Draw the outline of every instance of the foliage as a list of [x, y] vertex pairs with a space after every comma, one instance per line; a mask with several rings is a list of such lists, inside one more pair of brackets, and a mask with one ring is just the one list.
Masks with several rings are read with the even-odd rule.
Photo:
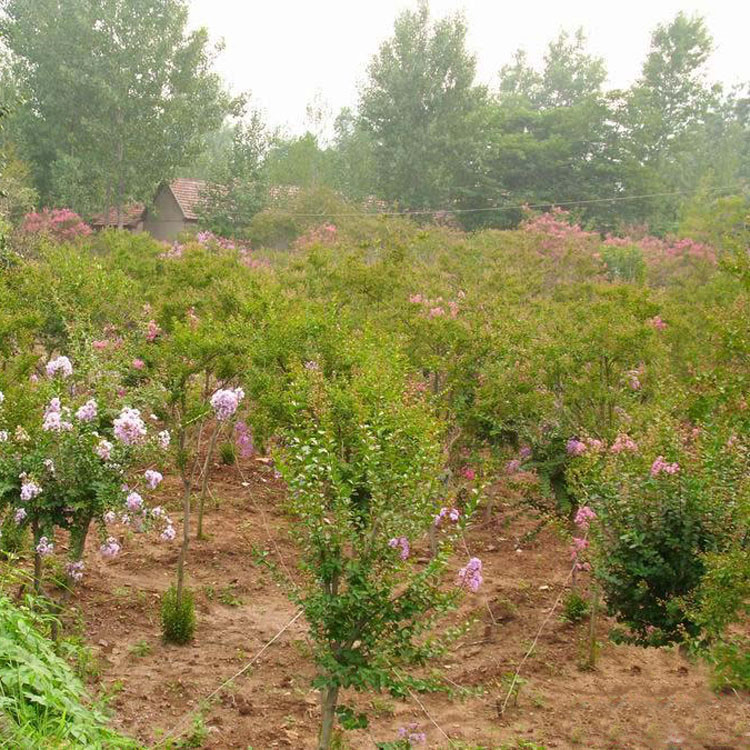
[[52, 643], [39, 631], [49, 624], [26, 608], [13, 605], [7, 597], [1, 596], [0, 604], [0, 709], [3, 719], [0, 723], [0, 741], [13, 747], [27, 749], [56, 746], [88, 748], [136, 748], [137, 744], [110, 730], [103, 712], [90, 702], [80, 681], [73, 673], [67, 663], [56, 654]]
[[318, 674], [315, 682], [324, 692], [324, 724], [319, 747], [328, 749], [332, 727], [330, 722], [340, 688], [352, 687], [358, 690], [386, 690], [402, 695], [410, 681], [400, 673], [401, 665], [423, 661], [435, 647], [427, 637], [439, 615], [453, 604], [457, 593], [441, 591], [440, 576], [448, 561], [450, 530], [436, 557], [425, 566], [416, 564], [409, 550], [432, 525], [438, 506], [435, 482], [439, 457], [436, 427], [426, 410], [402, 391], [400, 375], [402, 364], [397, 354], [376, 358], [372, 346], [363, 341], [348, 371], [331, 371], [318, 365], [298, 368], [289, 393], [294, 416], [284, 433], [280, 469], [291, 489], [290, 510], [295, 518], [306, 580], [295, 596], [304, 609], [313, 637]]
[[577, 590], [572, 590], [566, 596], [563, 601], [563, 610], [561, 615], [561, 619], [566, 622], [573, 623], [581, 622], [589, 613], [589, 603], [585, 597]]
[[171, 586], [163, 595], [161, 603], [161, 621], [163, 638], [166, 642], [181, 645], [187, 644], [193, 640], [196, 625], [194, 600], [192, 592], [188, 589], [184, 589], [181, 593], [181, 600], [178, 599], [176, 586]]
[[212, 69], [213, 57], [204, 28], [187, 32], [187, 5], [180, 0], [66, 0], [62, 3], [48, 1], [10, 0], [4, 4], [3, 36], [12, 54], [12, 69], [22, 104], [13, 114], [8, 126], [22, 157], [30, 163], [42, 201], [70, 206], [83, 214], [116, 207], [120, 216], [127, 200], [150, 199], [156, 184], [171, 177], [178, 166], [190, 160], [201, 147], [204, 134], [218, 127], [230, 105]]

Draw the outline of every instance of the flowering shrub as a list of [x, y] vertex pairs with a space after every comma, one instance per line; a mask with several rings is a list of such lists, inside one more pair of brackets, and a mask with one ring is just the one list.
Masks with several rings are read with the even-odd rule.
[[38, 212], [33, 212], [26, 215], [21, 225], [21, 230], [28, 234], [46, 234], [59, 241], [71, 241], [80, 237], [86, 237], [92, 233], [91, 227], [84, 222], [79, 215], [67, 208], [57, 209], [45, 208]]
[[137, 466], [148, 459], [155, 449], [139, 411], [125, 406], [114, 420], [109, 416], [110, 408], [102, 409], [83, 381], [76, 383], [73, 365], [67, 356], [59, 356], [49, 361], [45, 368], [49, 380], [33, 385], [28, 397], [43, 404], [27, 426], [5, 431], [0, 447], [0, 500], [5, 513], [19, 526], [31, 526], [34, 536], [34, 547], [38, 560], [55, 552], [54, 539], [56, 528], [70, 531], [70, 558], [67, 571], [72, 582], [79, 582], [84, 574], [83, 552], [91, 522], [98, 523], [103, 537], [107, 538], [101, 549], [103, 557], [115, 557], [121, 545], [109, 530], [117, 522], [139, 530], [156, 524], [164, 530], [172, 526], [167, 515], [157, 517], [150, 513], [136, 487], [142, 485], [153, 490], [162, 474], [151, 470], [141, 477], [136, 470]]
[[[679, 460], [669, 461], [661, 454], [652, 459], [645, 455], [645, 447], [624, 449], [633, 441], [620, 435], [610, 450], [579, 457], [569, 470], [574, 490], [590, 504], [579, 509], [575, 522], [586, 531], [593, 520], [589, 535], [594, 542], [590, 559], [605, 593], [608, 610], [630, 629], [630, 637], [640, 643], [655, 645], [696, 637], [701, 629], [700, 618], [690, 612], [706, 574], [706, 556], [733, 548], [742, 531], [742, 503], [737, 502], [737, 490], [745, 485], [742, 478], [750, 467], [745, 450], [727, 452], [715, 431], [699, 431], [697, 439], [677, 431], [664, 433], [659, 439], [671, 441], [671, 451], [680, 451]], [[576, 562], [589, 544], [583, 538], [575, 539], [570, 554]], [[652, 435], [643, 439], [655, 449]]]

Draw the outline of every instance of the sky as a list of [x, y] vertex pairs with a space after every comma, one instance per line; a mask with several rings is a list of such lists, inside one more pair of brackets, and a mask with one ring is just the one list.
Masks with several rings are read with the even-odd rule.
[[[306, 107], [314, 101], [336, 114], [343, 106], [356, 106], [358, 88], [366, 76], [368, 62], [392, 31], [394, 18], [404, 9], [416, 7], [416, 0], [189, 0], [191, 26], [206, 26], [213, 41], [223, 41], [224, 47], [216, 65], [234, 93], [251, 91], [254, 104], [262, 108], [270, 125], [285, 128], [292, 135], [307, 130]], [[657, 24], [669, 21], [678, 11], [703, 14], [716, 44], [709, 70], [710, 78], [729, 85], [750, 80], [750, 3], [745, 0], [666, 0], [561, 0], [557, 2], [484, 0], [431, 0], [430, 6], [434, 17], [462, 11], [468, 23], [468, 47], [477, 57], [479, 82], [495, 85], [498, 71], [519, 47], [527, 51], [532, 62], [541, 62], [546, 44], [561, 31], [583, 27], [591, 52], [606, 59], [610, 87], [625, 87], [637, 78], [649, 46], [650, 34]]]

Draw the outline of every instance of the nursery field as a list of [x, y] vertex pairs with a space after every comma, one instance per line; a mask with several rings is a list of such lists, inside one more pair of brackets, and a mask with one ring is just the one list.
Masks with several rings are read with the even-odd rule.
[[0, 746], [17, 748], [242, 748], [537, 750], [739, 750], [750, 746], [750, 264], [746, 202], [718, 198], [714, 212], [694, 222], [694, 237], [654, 237], [636, 229], [617, 237], [585, 231], [562, 209], [526, 217], [519, 230], [470, 232], [401, 219], [347, 214], [330, 206], [302, 225], [270, 209], [255, 218], [253, 246], [202, 232], [169, 246], [127, 231], [93, 234], [76, 216], [41, 213], [20, 227], [0, 249], [0, 640]]
[[[373, 748], [378, 740], [395, 736], [399, 727], [417, 723], [426, 734], [426, 748], [582, 748], [616, 750], [675, 747], [695, 750], [748, 746], [748, 698], [734, 693], [718, 695], [710, 689], [707, 667], [675, 649], [659, 650], [606, 643], [610, 620], [599, 622], [596, 633], [603, 645], [596, 671], [580, 670], [589, 623], [569, 624], [554, 616], [523, 669], [523, 685], [501, 719], [497, 707], [505, 699], [512, 675], [559, 593], [565, 590], [567, 546], [563, 535], [548, 529], [530, 541], [521, 541], [537, 525], [513, 492], [498, 498], [498, 515], [467, 535], [471, 550], [481, 555], [489, 584], [477, 599], [465, 602], [457, 616], [477, 621], [436, 665], [458, 694], [421, 696], [419, 701], [454, 743], [442, 736], [416, 701], [354, 696], [354, 703], [371, 717], [371, 727], [348, 735], [350, 748]], [[157, 544], [146, 544], [110, 565], [98, 564], [80, 590], [79, 609], [86, 637], [97, 656], [97, 681], [113, 698], [119, 728], [148, 745], [176, 727], [192, 732], [198, 748], [314, 748], [320, 699], [309, 685], [313, 676], [304, 624], [297, 622], [241, 677], [204, 707], [200, 703], [226, 678], [239, 671], [296, 613], [270, 575], [242, 562], [250, 548], [261, 549], [293, 566], [297, 557], [289, 538], [288, 519], [278, 510], [284, 493], [270, 469], [250, 459], [240, 469], [216, 464], [212, 481], [218, 504], [207, 516], [208, 541], [196, 545], [194, 557], [199, 619], [195, 644], [186, 648], [162, 644], [155, 604], [169, 584], [177, 554]], [[202, 716], [201, 730], [194, 731], [194, 716]]]

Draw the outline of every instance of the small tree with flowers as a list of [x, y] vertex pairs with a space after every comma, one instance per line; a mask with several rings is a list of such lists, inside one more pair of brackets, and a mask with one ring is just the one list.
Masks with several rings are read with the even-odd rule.
[[138, 530], [153, 526], [160, 527], [162, 538], [171, 539], [174, 534], [170, 518], [159, 507], [149, 510], [142, 495], [156, 488], [163, 478], [153, 467], [143, 470], [157, 449], [159, 438], [149, 432], [138, 410], [125, 405], [101, 404], [85, 379], [75, 379], [72, 362], [65, 356], [58, 356], [47, 362], [42, 379], [34, 374], [24, 397], [32, 404], [25, 423], [10, 424], [6, 417], [0, 435], [0, 499], [6, 515], [19, 527], [31, 526], [35, 556], [34, 584], [37, 592], [41, 589], [42, 559], [54, 552], [56, 529], [69, 531], [69, 559], [66, 566], [69, 583], [76, 583], [83, 578], [85, 544], [92, 523], [99, 523], [102, 537], [101, 553], [106, 559], [116, 556], [122, 546], [112, 528], [114, 524], [128, 525]]
[[201, 490], [198, 507], [199, 539], [202, 535], [204, 503], [208, 485], [211, 458], [220, 435], [234, 423], [245, 392], [239, 387], [231, 387], [230, 383], [236, 376], [236, 368], [243, 359], [243, 346], [226, 326], [220, 326], [207, 315], [200, 319], [188, 310], [185, 320], [171, 320], [171, 330], [165, 333], [158, 324], [152, 321], [149, 335], [156, 350], [149, 358], [154, 362], [146, 374], [161, 383], [166, 393], [166, 415], [175, 438], [173, 447], [182, 485], [183, 510], [182, 514], [183, 530], [175, 585], [167, 591], [162, 602], [162, 626], [166, 641], [183, 644], [192, 640], [195, 623], [194, 609], [190, 592], [185, 588], [185, 571], [190, 539], [194, 493], [200, 483]]
[[[439, 641], [430, 633], [440, 616], [455, 605], [462, 588], [476, 590], [481, 582], [481, 562], [475, 558], [457, 574], [457, 587], [441, 586], [455, 536], [467, 515], [456, 509], [440, 509], [437, 478], [442, 464], [438, 425], [424, 404], [403, 387], [405, 380], [399, 358], [373, 356], [369, 361], [349, 372], [324, 375], [320, 368], [301, 366], [289, 393], [295, 417], [284, 435], [279, 468], [289, 486], [296, 533], [301, 547], [304, 581], [293, 593], [308, 619], [317, 667], [316, 686], [321, 690], [322, 718], [318, 750], [330, 748], [338, 712], [344, 726], [366, 721], [338, 703], [341, 689], [386, 691], [403, 696], [423, 684], [401, 671], [439, 651]], [[442, 529], [435, 557], [428, 559], [414, 554], [411, 547], [422, 544], [428, 549], [428, 531], [436, 522]], [[392, 369], [385, 369], [382, 362], [397, 363]]]

